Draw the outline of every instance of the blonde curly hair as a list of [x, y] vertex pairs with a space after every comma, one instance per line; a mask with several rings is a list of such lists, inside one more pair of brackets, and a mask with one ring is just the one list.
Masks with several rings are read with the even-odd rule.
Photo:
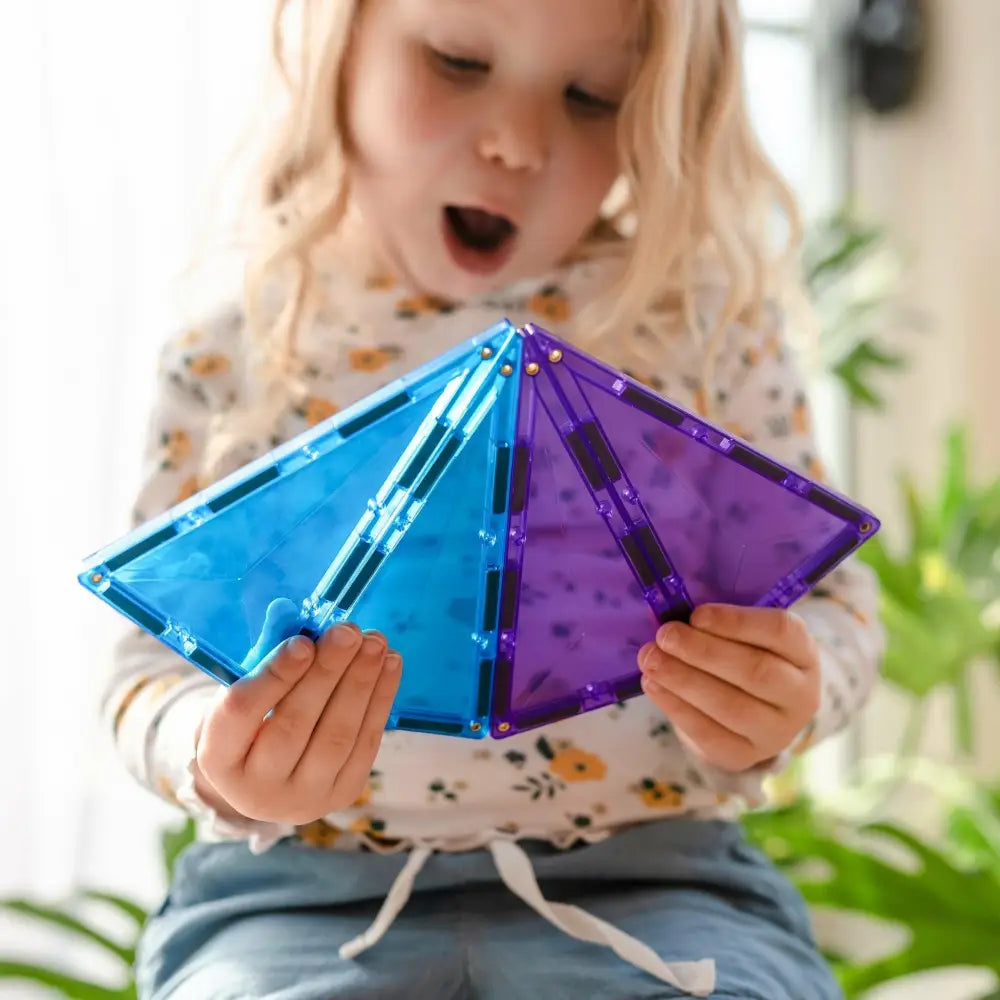
[[[750, 123], [743, 93], [743, 26], [737, 0], [634, 0], [643, 54], [617, 119], [620, 175], [602, 212], [574, 256], [619, 255], [623, 261], [618, 282], [580, 314], [578, 342], [594, 345], [606, 336], [633, 336], [638, 316], [652, 307], [702, 339], [704, 353], [703, 385], [711, 385], [718, 342], [732, 322], [759, 323], [766, 303], [792, 286], [802, 227], [793, 194], [762, 150]], [[276, 0], [271, 24], [270, 59], [284, 97], [284, 108], [264, 136], [239, 223], [245, 258], [242, 288], [246, 349], [258, 389], [241, 410], [220, 416], [203, 469], [207, 478], [236, 440], [266, 433], [283, 408], [305, 393], [296, 339], [323, 305], [317, 262], [335, 252], [349, 209], [349, 171], [345, 147], [343, 65], [362, 0]], [[695, 304], [699, 286], [708, 272], [726, 291], [725, 305], [706, 330]], [[776, 210], [784, 222], [783, 246], [772, 246]]]

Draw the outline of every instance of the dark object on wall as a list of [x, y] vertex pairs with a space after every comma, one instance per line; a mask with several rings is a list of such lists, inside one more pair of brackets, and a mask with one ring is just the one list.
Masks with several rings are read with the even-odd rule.
[[871, 110], [883, 114], [901, 110], [913, 101], [918, 86], [926, 38], [926, 18], [920, 0], [862, 0], [862, 8], [851, 34], [855, 92]]

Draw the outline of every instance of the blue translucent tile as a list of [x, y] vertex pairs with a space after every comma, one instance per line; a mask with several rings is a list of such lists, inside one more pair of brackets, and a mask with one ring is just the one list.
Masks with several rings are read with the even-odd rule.
[[[94, 554], [79, 577], [80, 583], [210, 675], [227, 684], [245, 673], [282, 638], [315, 628], [317, 607], [313, 599], [338, 552], [348, 545], [408, 456], [417, 455], [445, 412], [461, 415], [461, 388], [481, 365], [497, 366], [497, 355], [518, 341], [511, 325], [501, 323], [303, 434]], [[410, 524], [405, 519], [394, 526], [398, 541]], [[437, 453], [427, 456], [429, 464], [441, 458]], [[463, 415], [472, 427], [473, 412]], [[426, 470], [414, 469], [419, 480]]]
[[353, 620], [384, 632], [403, 657], [405, 670], [388, 727], [481, 738], [488, 733], [492, 674], [496, 647], [510, 454], [514, 438], [518, 385], [517, 378], [504, 378], [496, 405], [445, 472], [404, 537], [385, 560], [373, 582], [367, 586], [350, 613]]

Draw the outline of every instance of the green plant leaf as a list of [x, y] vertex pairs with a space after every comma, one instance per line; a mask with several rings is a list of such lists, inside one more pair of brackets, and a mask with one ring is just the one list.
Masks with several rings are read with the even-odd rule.
[[31, 981], [58, 991], [64, 997], [74, 1000], [135, 1000], [136, 995], [134, 987], [131, 983], [120, 989], [114, 989], [68, 975], [56, 970], [17, 961], [0, 959], [0, 979], [14, 979]]
[[909, 609], [920, 608], [921, 578], [919, 567], [914, 560], [895, 560], [889, 553], [881, 536], [877, 535], [869, 540], [859, 549], [858, 558], [873, 568], [878, 576], [883, 593], [889, 594], [897, 604]]
[[838, 378], [846, 390], [849, 402], [860, 407], [880, 411], [885, 408], [885, 399], [866, 382], [863, 375], [845, 362], [835, 366], [832, 370], [834, 375]]
[[824, 241], [826, 245], [817, 259], [811, 261], [807, 260], [805, 277], [807, 286], [813, 288], [825, 278], [849, 270], [857, 265], [860, 259], [864, 258], [882, 238], [882, 231], [875, 227], [864, 227], [857, 223], [849, 222], [843, 216], [839, 219], [834, 219], [826, 232], [819, 232], [816, 242]]
[[956, 735], [958, 746], [961, 751], [968, 759], [974, 755], [973, 716], [968, 671], [964, 671], [960, 676], [956, 677], [954, 684]]
[[[787, 870], [810, 905], [860, 914], [909, 928], [910, 939], [894, 954], [870, 963], [838, 965], [837, 971], [848, 998], [854, 998], [880, 983], [925, 970], [966, 964], [1000, 972], [1000, 880], [989, 870], [964, 871], [954, 866], [947, 858], [904, 829], [885, 823], [861, 828], [861, 832], [888, 839], [907, 850], [921, 866], [913, 872], [875, 856], [866, 846], [854, 846], [843, 839], [853, 831], [848, 826], [818, 820], [812, 812], [797, 810], [746, 825], [750, 835], [768, 853], [779, 845], [779, 862]], [[822, 861], [828, 871], [822, 876], [803, 876], [798, 866], [803, 860]]]
[[165, 828], [161, 834], [161, 852], [166, 876], [168, 883], [172, 881], [174, 865], [178, 856], [196, 837], [196, 829], [194, 820], [188, 817], [180, 828]]
[[945, 447], [945, 461], [940, 508], [938, 513], [939, 531], [942, 538], [955, 523], [960, 513], [969, 501], [969, 488], [967, 478], [967, 454], [965, 429], [959, 426], [951, 428], [947, 435]]
[[82, 889], [79, 894], [84, 898], [103, 902], [119, 910], [129, 917], [140, 927], [144, 925], [149, 915], [147, 910], [136, 902], [114, 894], [94, 889]]
[[904, 502], [912, 549], [916, 552], [923, 552], [937, 548], [941, 540], [939, 534], [936, 514], [922, 501], [912, 477], [909, 473], [903, 473], [900, 479], [900, 487]]
[[112, 940], [101, 932], [63, 910], [56, 907], [35, 903], [28, 899], [0, 899], [0, 910], [18, 914], [50, 924], [89, 940], [118, 957], [121, 961], [130, 966], [134, 962], [135, 954], [134, 947], [120, 944]]

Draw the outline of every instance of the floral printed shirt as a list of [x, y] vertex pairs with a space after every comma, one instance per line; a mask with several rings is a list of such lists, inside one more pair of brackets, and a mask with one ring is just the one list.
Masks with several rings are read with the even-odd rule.
[[[545, 838], [561, 846], [602, 837], [626, 825], [675, 814], [733, 818], [743, 806], [761, 803], [764, 766], [734, 776], [689, 756], [662, 713], [643, 696], [501, 741], [473, 741], [400, 731], [386, 733], [365, 793], [353, 807], [299, 828], [261, 822], [227, 823], [213, 816], [193, 791], [189, 769], [196, 724], [219, 686], [158, 641], [132, 628], [118, 646], [103, 702], [105, 723], [130, 771], [148, 788], [200, 817], [203, 837], [246, 837], [255, 852], [288, 835], [337, 849], [399, 850], [423, 841], [455, 851], [480, 846], [496, 836]], [[334, 306], [321, 312], [298, 344], [307, 366], [309, 397], [285, 413], [271, 435], [234, 458], [234, 468], [314, 425], [505, 316], [518, 325], [531, 320], [572, 341], [572, 319], [606, 275], [607, 263], [576, 263], [543, 278], [455, 307], [429, 297], [406, 296], [386, 277], [360, 284], [324, 275]], [[756, 330], [736, 323], [726, 332], [711, 387], [702, 385], [703, 357], [698, 338], [675, 330], [654, 365], [648, 359], [657, 352], [621, 344], [605, 349], [603, 359], [688, 408], [704, 413], [711, 401], [711, 419], [768, 453], [814, 478], [820, 476], [803, 385], [776, 315]], [[245, 390], [246, 366], [241, 309], [234, 304], [168, 340], [164, 346], [145, 456], [144, 480], [133, 513], [137, 525], [203, 488], [196, 472], [215, 414], [235, 404]], [[883, 643], [873, 574], [852, 558], [794, 606], [818, 642], [822, 665], [822, 707], [790, 752], [799, 751], [842, 728], [865, 700], [876, 676]], [[668, 322], [652, 308], [643, 321], [646, 331]]]

